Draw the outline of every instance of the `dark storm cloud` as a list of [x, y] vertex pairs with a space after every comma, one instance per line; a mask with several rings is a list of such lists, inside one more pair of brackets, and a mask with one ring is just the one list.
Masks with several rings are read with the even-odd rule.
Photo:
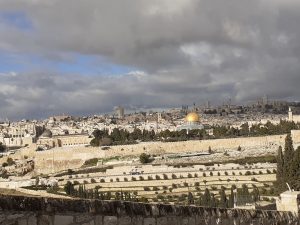
[[220, 102], [227, 98], [239, 101], [248, 100], [267, 94], [273, 97], [284, 99], [299, 99], [300, 93], [298, 86], [300, 79], [299, 65], [300, 53], [300, 32], [298, 28], [300, 20], [300, 4], [298, 0], [230, 0], [226, 1], [212, 0], [208, 1], [204, 0], [113, 0], [109, 1], [95, 0], [26, 0], [0, 0], [0, 11], [11, 12], [22, 12], [32, 26], [31, 31], [20, 29], [0, 21], [0, 50], [24, 55], [29, 54], [57, 62], [71, 59], [67, 56], [74, 53], [95, 56], [101, 66], [101, 59], [111, 63], [129, 66], [138, 70], [129, 74], [121, 74], [117, 76], [108, 76], [102, 75], [90, 77], [79, 73], [75, 75], [60, 75], [47, 68], [44, 72], [29, 71], [13, 75], [3, 74], [0, 78], [0, 96], [4, 104], [0, 110], [1, 114], [19, 117], [31, 115], [40, 116], [64, 112], [79, 114], [109, 111], [116, 105], [174, 106], [183, 104], [208, 100]]

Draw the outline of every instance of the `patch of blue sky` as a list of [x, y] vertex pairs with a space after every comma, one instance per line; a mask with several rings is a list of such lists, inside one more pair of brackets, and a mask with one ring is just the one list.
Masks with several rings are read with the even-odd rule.
[[15, 27], [22, 30], [33, 30], [33, 26], [32, 22], [28, 16], [27, 17], [26, 13], [19, 11], [1, 11], [0, 9], [0, 22], [5, 23], [6, 25]]
[[52, 60], [41, 56], [37, 56], [28, 54], [11, 54], [8, 52], [0, 52], [0, 73], [17, 72], [27, 72], [31, 70], [43, 70], [43, 69], [54, 72], [57, 72], [61, 74], [74, 74], [87, 76], [108, 75], [117, 76], [126, 74], [137, 69], [133, 67], [116, 64], [110, 62], [105, 60], [98, 56], [93, 56], [77, 54], [72, 54], [69, 60]]
[[57, 64], [56, 65], [58, 70], [63, 73], [74, 73], [84, 75], [121, 75], [129, 73], [131, 71], [136, 70], [136, 68], [119, 64], [112, 63], [102, 59], [101, 57], [97, 56], [75, 54], [72, 61], [62, 61]]
[[17, 57], [14, 55], [4, 52], [0, 53], [0, 73], [18, 72], [22, 72], [25, 70], [26, 66], [25, 64], [21, 62], [19, 57]]

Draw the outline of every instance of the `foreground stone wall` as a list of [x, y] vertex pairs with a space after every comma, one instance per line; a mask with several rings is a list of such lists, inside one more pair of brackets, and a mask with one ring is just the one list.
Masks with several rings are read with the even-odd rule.
[[114, 201], [69, 200], [65, 199], [38, 198], [18, 196], [0, 196], [0, 224], [29, 225], [214, 225], [218, 224], [229, 225], [290, 225], [299, 225], [299, 219], [291, 213], [285, 212], [235, 209], [229, 209], [207, 208], [190, 206], [156, 205], [138, 203]]

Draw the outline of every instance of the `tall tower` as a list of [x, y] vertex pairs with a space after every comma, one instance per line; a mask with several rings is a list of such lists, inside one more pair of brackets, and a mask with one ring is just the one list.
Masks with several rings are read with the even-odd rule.
[[289, 107], [288, 115], [288, 119], [289, 121], [293, 121], [293, 113], [291, 107]]
[[158, 112], [157, 115], [157, 121], [158, 123], [162, 121], [162, 116], [160, 112]]
[[123, 119], [124, 117], [124, 108], [120, 106], [117, 106], [115, 109], [115, 114], [117, 115], [118, 119]]

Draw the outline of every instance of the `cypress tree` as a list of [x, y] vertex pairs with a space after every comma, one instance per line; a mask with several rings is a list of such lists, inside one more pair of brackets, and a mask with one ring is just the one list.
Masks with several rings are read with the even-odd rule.
[[215, 207], [213, 208], [217, 207], [217, 199], [216, 199], [214, 194], [212, 192], [211, 194], [211, 198], [209, 207]]
[[293, 142], [290, 134], [288, 134], [285, 139], [285, 144], [284, 159], [283, 174], [283, 178], [286, 182], [290, 182], [291, 178], [290, 173], [290, 165], [293, 159], [294, 153]]
[[208, 208], [211, 204], [211, 195], [208, 189], [206, 188], [203, 196], [202, 201], [203, 206], [208, 206]]
[[281, 191], [283, 189], [284, 189], [285, 182], [284, 171], [284, 166], [285, 168], [284, 161], [284, 156], [282, 151], [282, 147], [280, 145], [278, 149], [277, 160], [277, 172], [276, 176], [278, 189]]
[[292, 161], [290, 165], [289, 175], [290, 179], [290, 185], [291, 185], [293, 189], [299, 190], [300, 186], [300, 148], [299, 146], [295, 152], [294, 151], [294, 156]]
[[231, 188], [231, 191], [228, 202], [228, 206], [229, 208], [233, 208], [234, 206], [234, 191], [233, 190], [235, 189]]
[[224, 188], [222, 188], [219, 193], [220, 195], [220, 200], [219, 207], [222, 208], [227, 208], [227, 199]]
[[194, 204], [194, 198], [192, 193], [190, 191], [188, 194], [188, 202], [189, 206], [190, 204]]

